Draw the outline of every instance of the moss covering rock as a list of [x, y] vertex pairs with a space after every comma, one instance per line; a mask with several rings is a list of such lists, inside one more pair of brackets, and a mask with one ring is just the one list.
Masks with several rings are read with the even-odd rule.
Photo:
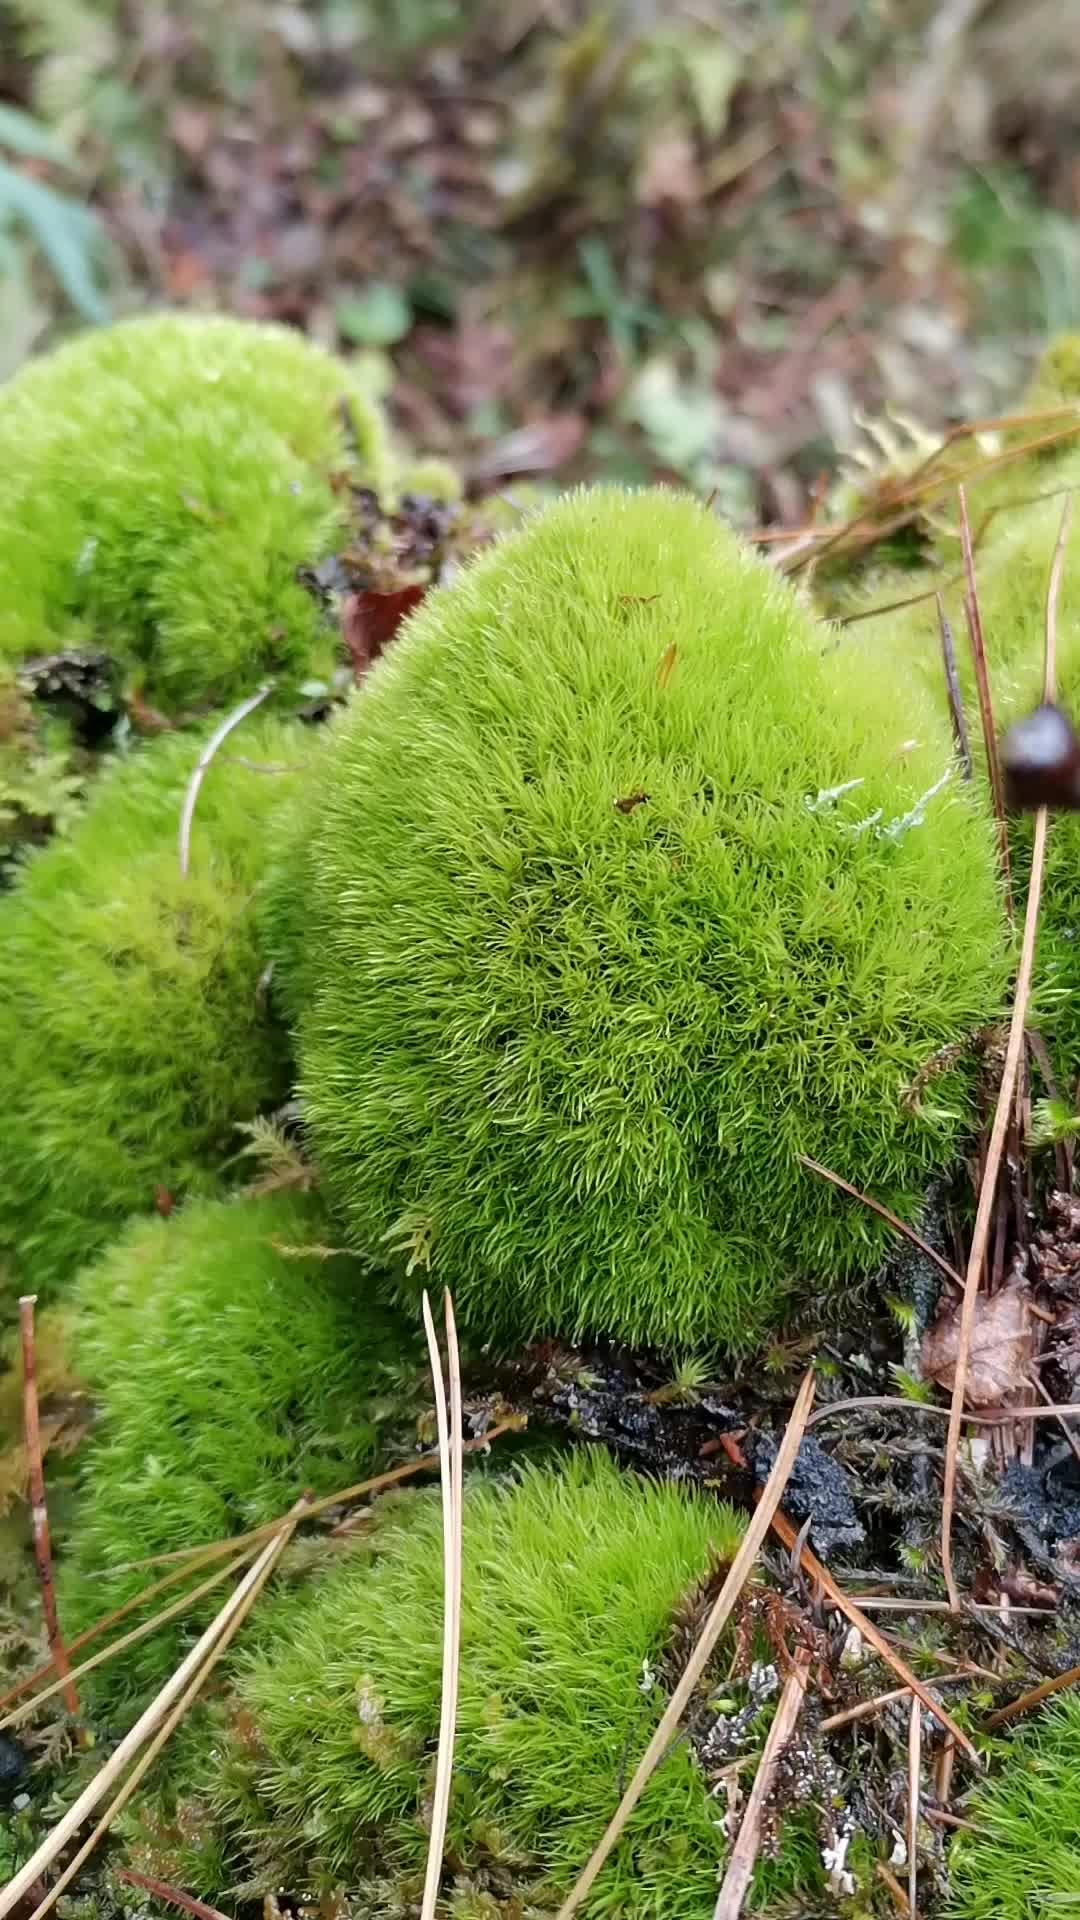
[[198, 735], [173, 735], [112, 766], [96, 785], [87, 811], [68, 835], [31, 856], [3, 905], [0, 945], [0, 1242], [24, 1291], [68, 1280], [131, 1214], [217, 1185], [222, 1163], [239, 1145], [234, 1127], [288, 1092], [288, 1049], [258, 993], [263, 965], [255, 904], [264, 865], [268, 822], [290, 781], [302, 780], [308, 730], [255, 716], [212, 764], [201, 789], [191, 840], [189, 873], [181, 875], [178, 847], [180, 812], [201, 745]]
[[329, 635], [316, 600], [296, 576], [345, 543], [345, 509], [339, 484], [350, 480], [378, 490], [391, 484], [391, 463], [378, 410], [349, 367], [293, 332], [220, 317], [161, 314], [89, 333], [25, 368], [4, 388], [0, 428], [0, 655], [15, 660], [61, 647], [104, 646], [120, 661], [145, 700], [171, 713], [228, 701], [249, 692], [267, 674], [295, 684], [331, 658]]
[[[469, 1482], [465, 1495], [463, 1612], [455, 1778], [447, 1851], [454, 1877], [451, 1911], [493, 1915], [553, 1907], [587, 1859], [664, 1707], [662, 1670], [680, 1604], [738, 1545], [744, 1524], [730, 1509], [684, 1491], [638, 1481], [599, 1455], [581, 1454], [557, 1471], [527, 1467], [502, 1484]], [[225, 1828], [188, 1867], [204, 1889], [221, 1875], [249, 1877], [256, 1862], [297, 1891], [347, 1886], [356, 1912], [405, 1912], [419, 1895], [428, 1843], [426, 1818], [441, 1705], [441, 1525], [438, 1495], [418, 1494], [401, 1503], [367, 1549], [321, 1579], [308, 1596], [288, 1594], [266, 1612], [262, 1644], [238, 1682], [229, 1735], [190, 1759], [193, 1792]], [[588, 1911], [694, 1920], [711, 1913], [725, 1844], [720, 1816], [689, 1745], [676, 1745], [650, 1785]], [[193, 1815], [185, 1829], [213, 1835], [214, 1821]]]
[[905, 1108], [903, 1092], [928, 1057], [992, 1017], [1001, 1003], [1007, 963], [989, 825], [953, 776], [951, 738], [932, 696], [886, 665], [853, 677], [833, 638], [761, 562], [688, 497], [600, 489], [566, 498], [426, 600], [338, 726], [296, 880], [314, 937], [297, 943], [298, 907], [278, 908], [302, 954], [301, 1085], [322, 1168], [359, 1249], [374, 1257], [396, 1247], [451, 1288], [463, 1319], [491, 1340], [596, 1328], [636, 1342], [747, 1344], [778, 1318], [794, 1284], [832, 1287], [873, 1264], [884, 1243], [879, 1223], [803, 1171], [798, 1154], [817, 1155], [910, 1215], [930, 1171], [948, 1160], [972, 1111], [962, 1072], [943, 1073], [919, 1115]]
[[[153, 1574], [112, 1570], [150, 1556], [211, 1541], [261, 1525], [286, 1510], [304, 1489], [326, 1495], [373, 1471], [384, 1442], [396, 1452], [407, 1447], [419, 1352], [417, 1339], [383, 1308], [358, 1302], [348, 1259], [324, 1257], [333, 1232], [316, 1197], [282, 1192], [255, 1197], [193, 1202], [171, 1218], [136, 1221], [100, 1261], [82, 1271], [74, 1290], [74, 1344], [81, 1374], [97, 1405], [93, 1440], [84, 1449], [72, 1549], [60, 1565], [59, 1598], [66, 1631], [76, 1631], [145, 1589]], [[221, 1591], [178, 1624], [160, 1631], [101, 1669], [92, 1686], [94, 1704], [108, 1707], [164, 1680], [222, 1598]]]
[[948, 1857], [953, 1896], [947, 1910], [952, 1920], [1032, 1920], [1075, 1908], [1080, 1902], [1080, 1795], [1077, 1791], [1077, 1769], [1080, 1762], [1080, 1699], [1066, 1695], [1013, 1737], [999, 1772], [979, 1789], [964, 1811], [975, 1830], [959, 1832]]

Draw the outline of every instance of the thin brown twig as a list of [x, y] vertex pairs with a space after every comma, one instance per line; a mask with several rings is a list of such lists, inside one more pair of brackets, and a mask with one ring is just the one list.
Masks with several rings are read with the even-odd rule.
[[915, 1246], [938, 1267], [945, 1277], [958, 1287], [963, 1285], [962, 1276], [947, 1260], [912, 1228], [884, 1205], [866, 1194], [810, 1156], [801, 1153], [796, 1156], [801, 1164], [856, 1200], [883, 1219]]
[[[950, 1409], [932, 1402], [911, 1400], [897, 1395], [876, 1396], [857, 1396], [830, 1403], [819, 1408], [808, 1423], [808, 1428], [835, 1414], [856, 1410], [898, 1409], [949, 1420]], [[965, 1411], [964, 1420], [968, 1424], [996, 1426], [1012, 1421], [1080, 1416], [1080, 1403], [1004, 1407], [978, 1412]]]
[[716, 1645], [752, 1569], [776, 1511], [797, 1456], [814, 1396], [814, 1373], [811, 1367], [804, 1377], [778, 1453], [757, 1507], [688, 1663], [600, 1842], [561, 1908], [556, 1920], [568, 1920], [585, 1900], [678, 1727], [680, 1719], [709, 1663]]
[[441, 1879], [453, 1767], [460, 1653], [462, 1489], [461, 1481], [462, 1421], [460, 1366], [452, 1306], [448, 1292], [444, 1302], [451, 1395], [449, 1416], [440, 1354], [427, 1290], [422, 1299], [424, 1324], [432, 1372], [441, 1467], [444, 1571], [444, 1617], [442, 1691], [439, 1737], [421, 1920], [434, 1920]]
[[955, 743], [965, 778], [969, 782], [973, 777], [973, 763], [957, 667], [954, 638], [942, 596], [939, 591], [935, 596], [941, 641], [943, 662]]
[[[1024, 1045], [1046, 854], [1048, 815], [1045, 805], [1037, 811], [1022, 945], [1005, 1061], [981, 1186], [966, 1275], [958, 1329], [954, 1382], [945, 1455], [941, 1534], [942, 1567], [951, 1606], [958, 1611], [960, 1602], [952, 1561], [952, 1532], [961, 1430], [977, 1292], [982, 1273], [1003, 1152]], [[1067, 496], [1048, 583], [1045, 632], [1044, 700], [1052, 702], [1056, 688], [1056, 643], [1057, 607], [1072, 498]], [[967, 528], [966, 506], [961, 495], [962, 523]]]
[[[819, 1724], [819, 1730], [822, 1734], [840, 1731], [845, 1727], [875, 1716], [878, 1712], [895, 1703], [910, 1696], [910, 1689], [905, 1685], [893, 1689], [824, 1718]], [[941, 1676], [933, 1683], [938, 1687], [953, 1685], [970, 1684], [977, 1674], [964, 1672]]]
[[879, 1861], [876, 1865], [876, 1873], [888, 1890], [899, 1912], [907, 1916], [910, 1912], [907, 1896], [904, 1889], [894, 1873], [887, 1863]]
[[999, 846], [999, 855], [1010, 922], [1014, 917], [1008, 834], [1003, 784], [999, 760], [992, 698], [978, 595], [978, 590], [965, 491], [961, 484], [957, 489], [960, 520], [960, 533], [966, 584], [964, 605], [973, 656], [985, 754], [989, 773]]
[[158, 1879], [120, 1866], [115, 1872], [120, 1880], [150, 1894], [156, 1898], [195, 1916], [195, 1920], [228, 1920], [220, 1910], [197, 1898]]
[[246, 699], [223, 720], [203, 749], [187, 788], [183, 805], [179, 833], [179, 861], [181, 877], [186, 878], [189, 870], [191, 833], [194, 815], [200, 789], [208, 769], [222, 743], [240, 723], [266, 700], [273, 687], [268, 683]]
[[917, 1698], [912, 1695], [909, 1720], [908, 1763], [908, 1808], [907, 1831], [908, 1863], [908, 1902], [912, 1920], [917, 1919], [918, 1846], [922, 1737], [921, 1707]]
[[50, 1533], [42, 1457], [37, 1387], [35, 1320], [36, 1295], [21, 1296], [19, 1303], [23, 1374], [24, 1434], [28, 1468], [34, 1554], [49, 1649], [68, 1713], [77, 1720], [80, 1712], [78, 1695], [72, 1678], [68, 1653], [59, 1624], [52, 1564]]
[[[57, 1859], [149, 1739], [151, 1744], [117, 1798], [124, 1805], [137, 1779], [175, 1725], [212, 1665], [211, 1658], [228, 1629], [234, 1632], [291, 1534], [302, 1509], [302, 1501], [294, 1510], [294, 1514], [262, 1552], [194, 1646], [90, 1782], [0, 1894], [0, 1920], [17, 1908], [50, 1865]], [[116, 1802], [36, 1910], [31, 1920], [41, 1920], [120, 1808]]]
[[987, 1730], [993, 1730], [1027, 1714], [1055, 1694], [1076, 1685], [1080, 1680], [1080, 1666], [1074, 1666], [1065, 1672], [1047, 1680], [1026, 1692], [1008, 1705], [995, 1711], [984, 1723]]
[[810, 1651], [801, 1648], [796, 1654], [774, 1716], [714, 1910], [714, 1920], [738, 1920], [747, 1894], [761, 1843], [763, 1816], [781, 1755], [793, 1733], [804, 1702], [811, 1661]]

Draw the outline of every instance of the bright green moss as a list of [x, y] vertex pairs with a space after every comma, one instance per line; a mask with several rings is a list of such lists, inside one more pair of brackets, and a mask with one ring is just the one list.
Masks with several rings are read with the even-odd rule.
[[[286, 1093], [287, 1051], [257, 991], [263, 964], [254, 903], [264, 868], [267, 825], [291, 780], [301, 779], [308, 731], [255, 717], [222, 751], [204, 780], [194, 821], [189, 875], [180, 877], [178, 832], [183, 799], [202, 741], [190, 735], [165, 737], [102, 774], [86, 813], [66, 838], [31, 856], [2, 906], [0, 949], [0, 1246], [12, 1252], [21, 1285], [47, 1286], [70, 1277], [132, 1213], [152, 1208], [159, 1188], [174, 1196], [214, 1188], [222, 1160], [236, 1150], [235, 1124]], [[296, 772], [259, 772], [241, 762], [239, 754], [261, 766], [297, 768]]]
[[1080, 1761], [1080, 1699], [1068, 1695], [1041, 1714], [1036, 1722], [1017, 1734], [999, 1773], [978, 1791], [966, 1812], [977, 1831], [958, 1833], [949, 1856], [953, 1895], [948, 1911], [954, 1920], [1050, 1920], [1050, 1916], [1080, 1906], [1080, 1794], [1077, 1790], [1077, 1772]]
[[165, 314], [86, 334], [24, 370], [0, 392], [0, 656], [20, 657], [78, 645], [101, 645], [120, 660], [150, 702], [174, 713], [243, 696], [268, 674], [292, 682], [325, 665], [333, 647], [318, 604], [296, 573], [337, 549], [346, 540], [341, 499], [330, 483], [345, 474], [379, 490], [391, 477], [378, 410], [345, 365], [290, 330], [216, 317]]
[[[506, 1485], [470, 1483], [465, 1499], [462, 1640], [454, 1788], [447, 1850], [463, 1900], [473, 1874], [510, 1875], [529, 1909], [553, 1907], [588, 1857], [664, 1707], [662, 1683], [649, 1684], [668, 1648], [678, 1603], [716, 1563], [734, 1555], [744, 1524], [729, 1509], [675, 1488], [640, 1482], [600, 1456], [579, 1455], [559, 1473], [526, 1468]], [[289, 1885], [350, 1886], [364, 1911], [364, 1883], [382, 1882], [381, 1912], [407, 1910], [408, 1892], [421, 1884], [428, 1840], [424, 1814], [438, 1733], [441, 1684], [442, 1555], [439, 1498], [420, 1494], [375, 1535], [373, 1556], [347, 1562], [324, 1578], [306, 1604], [292, 1595], [264, 1617], [262, 1646], [238, 1684], [244, 1729], [229, 1750], [205, 1761], [200, 1781], [247, 1857], [269, 1852], [297, 1876]], [[718, 1806], [709, 1800], [694, 1756], [685, 1743], [675, 1747], [654, 1777], [588, 1912], [695, 1920], [712, 1912], [724, 1843]]]
[[970, 1112], [962, 1082], [943, 1075], [919, 1118], [906, 1112], [900, 1096], [926, 1058], [994, 1015], [1004, 986], [1004, 951], [989, 829], [955, 779], [907, 825], [904, 820], [950, 767], [949, 729], [922, 688], [884, 667], [853, 677], [833, 638], [760, 562], [694, 502], [670, 493], [572, 495], [497, 546], [419, 610], [338, 727], [306, 856], [314, 936], [303, 954], [302, 1088], [322, 1166], [359, 1249], [375, 1257], [391, 1244], [431, 1260], [469, 1326], [495, 1341], [588, 1328], [675, 1347], [711, 1339], [745, 1346], [777, 1317], [794, 1283], [834, 1284], [872, 1264], [883, 1243], [876, 1220], [800, 1169], [798, 1153], [819, 1156], [904, 1212], [915, 1207], [928, 1172], [946, 1161]]
[[[316, 1199], [283, 1192], [258, 1198], [192, 1203], [172, 1218], [137, 1221], [97, 1264], [84, 1269], [74, 1291], [78, 1366], [98, 1405], [93, 1437], [84, 1454], [72, 1552], [62, 1563], [59, 1594], [65, 1628], [74, 1632], [143, 1589], [153, 1576], [145, 1572], [106, 1577], [119, 1565], [256, 1527], [286, 1510], [305, 1488], [322, 1495], [352, 1483], [373, 1468], [385, 1429], [407, 1427], [410, 1401], [405, 1385], [417, 1362], [416, 1343], [385, 1310], [357, 1302], [344, 1259], [322, 1260], [314, 1250], [332, 1243], [333, 1231]], [[94, 1699], [116, 1702], [162, 1681], [223, 1598], [221, 1594], [102, 1670]]]

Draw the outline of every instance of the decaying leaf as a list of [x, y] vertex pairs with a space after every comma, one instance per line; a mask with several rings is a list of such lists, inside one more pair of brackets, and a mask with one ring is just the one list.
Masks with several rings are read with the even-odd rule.
[[[973, 1408], [1003, 1405], [1030, 1394], [1029, 1377], [1033, 1355], [1032, 1327], [1029, 1311], [1030, 1292], [1026, 1284], [1010, 1282], [991, 1297], [981, 1293], [976, 1300], [966, 1384], [966, 1403]], [[922, 1350], [922, 1373], [949, 1392], [954, 1384], [959, 1321], [958, 1306], [951, 1301], [925, 1335]]]

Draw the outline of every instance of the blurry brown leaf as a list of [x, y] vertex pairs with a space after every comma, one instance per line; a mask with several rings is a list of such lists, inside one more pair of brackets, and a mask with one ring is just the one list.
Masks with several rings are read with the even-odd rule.
[[664, 690], [670, 682], [677, 663], [677, 643], [671, 642], [663, 653], [657, 670], [656, 679], [657, 688]]
[[695, 206], [702, 197], [702, 185], [693, 143], [685, 131], [677, 127], [667, 127], [656, 135], [646, 150], [638, 178], [638, 200], [644, 207]]
[[1053, 1609], [1060, 1603], [1061, 1591], [1059, 1587], [1038, 1581], [1032, 1574], [1023, 1569], [1013, 1569], [1005, 1572], [1000, 1579], [1000, 1591], [1015, 1605]]
[[470, 462], [469, 477], [473, 485], [489, 484], [511, 476], [555, 471], [575, 456], [586, 438], [586, 421], [578, 414], [564, 413], [539, 419], [505, 436]]
[[618, 812], [625, 815], [632, 813], [637, 807], [648, 802], [649, 796], [645, 791], [638, 791], [615, 801], [614, 805]]
[[403, 619], [423, 599], [426, 587], [412, 585], [396, 591], [381, 593], [369, 590], [348, 594], [342, 603], [341, 618], [342, 637], [352, 663], [355, 678], [359, 680], [394, 637]]
[[197, 160], [205, 153], [214, 131], [214, 117], [210, 111], [200, 107], [189, 101], [178, 101], [172, 108], [169, 115], [169, 133], [174, 142], [187, 157]]
[[[990, 1297], [981, 1293], [976, 1298], [966, 1390], [966, 1403], [974, 1408], [1007, 1404], [1012, 1396], [1029, 1394], [1028, 1378], [1032, 1363], [1033, 1343], [1030, 1317], [1028, 1311], [1029, 1291], [1023, 1284], [1009, 1284]], [[951, 1301], [923, 1339], [922, 1369], [925, 1376], [949, 1392], [954, 1383], [959, 1320], [958, 1307]]]
[[171, 1192], [163, 1185], [159, 1185], [155, 1192], [155, 1210], [161, 1217], [168, 1218], [175, 1208], [175, 1201]]
[[136, 688], [127, 695], [127, 707], [128, 717], [134, 730], [141, 735], [151, 736], [173, 729], [173, 722], [145, 701], [140, 691]]

